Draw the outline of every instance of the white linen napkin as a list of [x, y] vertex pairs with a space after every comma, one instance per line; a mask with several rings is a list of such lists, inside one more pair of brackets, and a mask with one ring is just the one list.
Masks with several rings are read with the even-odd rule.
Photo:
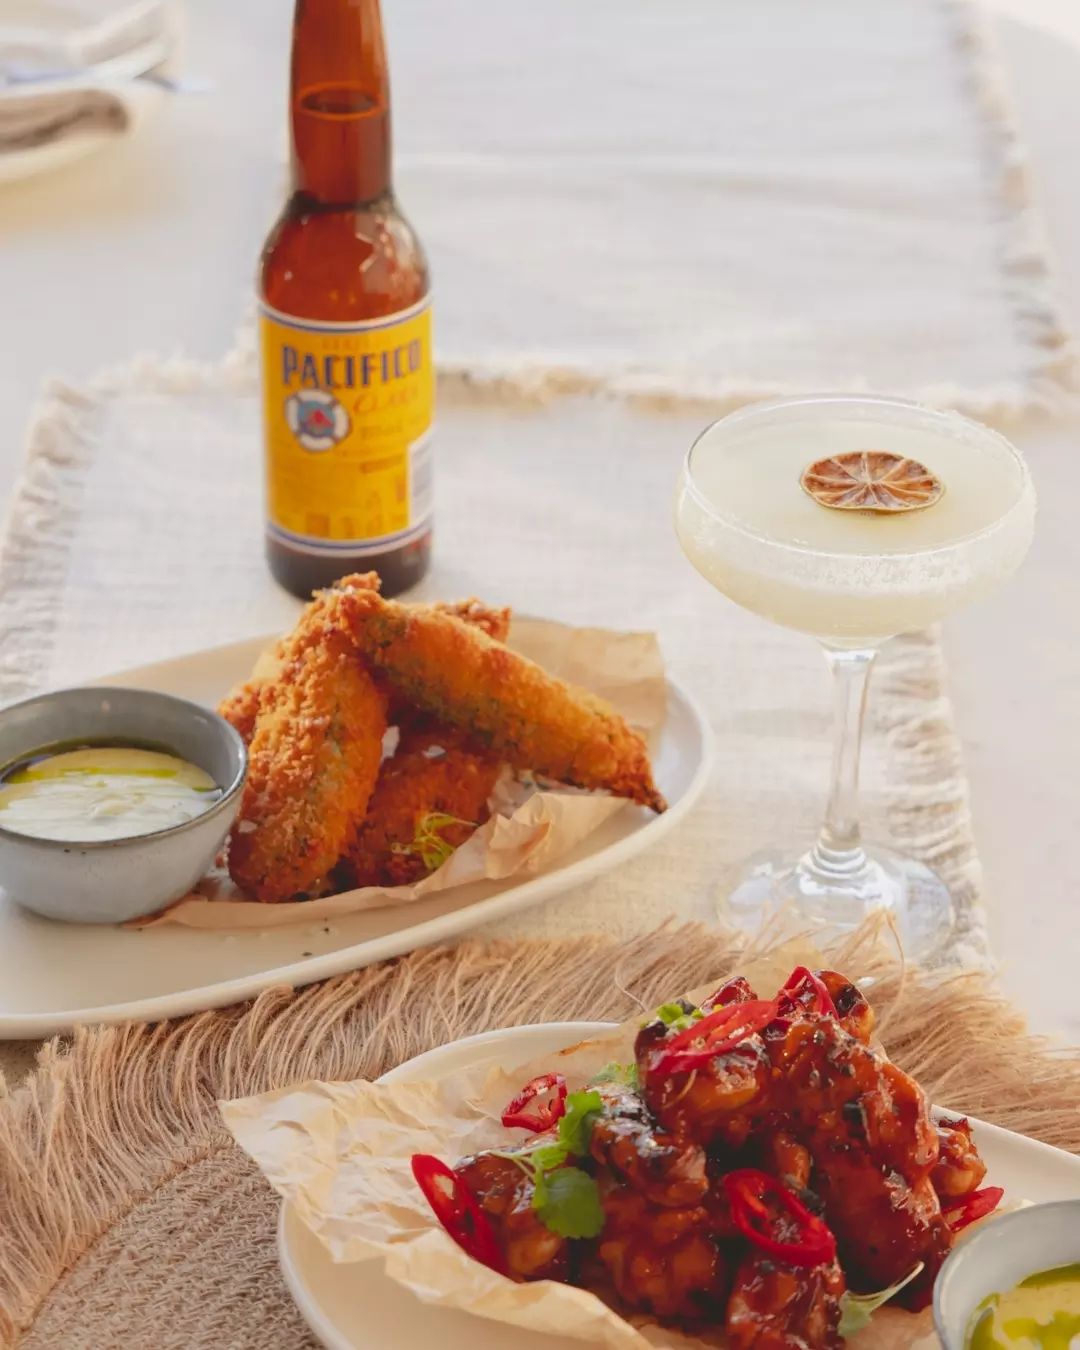
[[161, 94], [143, 78], [151, 72], [163, 73], [175, 57], [179, 34], [178, 0], [22, 0], [0, 0], [0, 155], [32, 149], [64, 137], [95, 132], [122, 133], [130, 129]]

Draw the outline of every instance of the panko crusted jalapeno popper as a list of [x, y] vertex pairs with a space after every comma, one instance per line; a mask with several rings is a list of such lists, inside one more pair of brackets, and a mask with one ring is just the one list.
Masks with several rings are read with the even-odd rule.
[[249, 743], [250, 769], [242, 805], [226, 851], [230, 875], [247, 897], [271, 904], [368, 886], [412, 885], [439, 867], [490, 815], [495, 785], [506, 768], [570, 786], [602, 790], [662, 811], [643, 740], [608, 703], [564, 683], [506, 646], [511, 612], [473, 599], [443, 604], [396, 604], [380, 598], [376, 574], [348, 576], [309, 603], [294, 630], [265, 656], [250, 679], [233, 690], [218, 709]]
[[344, 605], [357, 646], [397, 694], [444, 723], [462, 729], [475, 742], [518, 769], [532, 771], [560, 783], [609, 791], [661, 812], [666, 806], [653, 781], [645, 742], [607, 702], [585, 691], [573, 688], [480, 630], [448, 613], [386, 601], [376, 591], [358, 588], [347, 591]]
[[413, 1157], [413, 1176], [444, 1229], [470, 1256], [515, 1281], [558, 1280], [593, 1290], [623, 1314], [653, 1318], [691, 1333], [721, 1330], [735, 1350], [833, 1350], [888, 1299], [911, 1311], [926, 1306], [934, 1279], [958, 1232], [997, 1207], [1003, 1192], [982, 1185], [986, 1170], [964, 1119], [933, 1121], [922, 1089], [872, 1045], [873, 1014], [859, 989], [839, 973], [798, 967], [773, 998], [761, 999], [742, 977], [728, 981], [698, 1006], [682, 1000], [663, 1005], [639, 1027], [631, 1063], [610, 1065], [575, 1092], [558, 1072], [542, 1074], [525, 1085], [503, 1114], [507, 1143], [449, 1164], [427, 1153]]

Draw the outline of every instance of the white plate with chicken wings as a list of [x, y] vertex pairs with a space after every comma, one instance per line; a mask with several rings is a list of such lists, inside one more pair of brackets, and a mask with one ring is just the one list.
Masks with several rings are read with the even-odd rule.
[[[328, 1350], [399, 1350], [403, 1347], [438, 1346], [440, 1350], [506, 1350], [508, 1327], [457, 1310], [424, 1304], [385, 1275], [379, 1263], [335, 1264], [317, 1237], [305, 1226], [288, 1203], [282, 1205], [278, 1233], [279, 1260], [288, 1287], [311, 1331]], [[482, 1067], [510, 1068], [611, 1030], [611, 1023], [576, 1022], [526, 1026], [480, 1034], [439, 1048], [403, 1064], [386, 1076], [387, 1081], [433, 1080]], [[987, 1166], [986, 1183], [1004, 1187], [1007, 1198], [1038, 1203], [1080, 1197], [1080, 1158], [979, 1120], [972, 1120], [974, 1138]], [[518, 1328], [513, 1330], [513, 1350], [571, 1350], [582, 1343]], [[937, 1117], [950, 1113], [935, 1109]]]

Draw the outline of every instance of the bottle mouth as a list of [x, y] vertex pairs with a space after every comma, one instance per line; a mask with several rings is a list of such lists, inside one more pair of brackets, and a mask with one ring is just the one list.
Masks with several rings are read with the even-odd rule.
[[357, 83], [338, 81], [326, 81], [303, 86], [294, 94], [294, 102], [298, 110], [306, 116], [333, 121], [353, 121], [387, 112], [385, 91], [369, 88]]

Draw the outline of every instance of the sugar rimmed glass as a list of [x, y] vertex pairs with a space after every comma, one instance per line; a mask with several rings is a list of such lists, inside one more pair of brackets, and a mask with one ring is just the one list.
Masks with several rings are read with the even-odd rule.
[[[676, 529], [686, 557], [714, 587], [746, 609], [818, 638], [833, 676], [835, 732], [831, 783], [823, 826], [815, 844], [800, 856], [782, 846], [749, 860], [742, 876], [721, 902], [722, 914], [741, 928], [757, 929], [772, 913], [785, 908], [821, 929], [851, 930], [876, 909], [891, 911], [909, 955], [922, 957], [937, 947], [953, 925], [952, 903], [945, 883], [924, 863], [862, 840], [858, 810], [859, 756], [868, 679], [879, 648], [891, 637], [925, 627], [996, 589], [1019, 567], [1031, 543], [1036, 495], [1020, 453], [999, 433], [960, 416], [895, 399], [823, 395], [753, 404], [707, 427], [686, 455], [676, 497]], [[800, 483], [804, 469], [819, 459], [870, 449], [883, 450], [924, 463], [945, 485], [941, 499], [925, 509], [886, 514], [832, 509], [813, 499]]]

